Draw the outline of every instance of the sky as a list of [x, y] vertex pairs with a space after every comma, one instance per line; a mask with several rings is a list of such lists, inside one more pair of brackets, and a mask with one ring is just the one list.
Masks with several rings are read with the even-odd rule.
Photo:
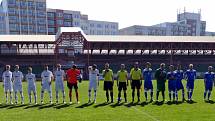
[[175, 22], [177, 18], [177, 9], [183, 11], [185, 7], [187, 12], [198, 12], [201, 8], [202, 20], [207, 21], [206, 31], [215, 31], [215, 13], [214, 15], [215, 9], [215, 0], [47, 0], [47, 7], [50, 8], [63, 9], [79, 11], [83, 14], [87, 14], [90, 20], [101, 20], [108, 21], [119, 22], [119, 28], [122, 28], [134, 25], [144, 25], [148, 26], [164, 22]]

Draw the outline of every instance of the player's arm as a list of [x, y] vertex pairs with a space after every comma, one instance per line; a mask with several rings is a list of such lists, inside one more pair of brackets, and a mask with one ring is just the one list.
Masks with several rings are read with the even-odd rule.
[[127, 71], [126, 74], [126, 80], [127, 84], [125, 85], [129, 86], [128, 75]]
[[130, 82], [130, 86], [132, 82], [132, 76], [133, 72], [132, 68], [129, 75]]
[[116, 78], [117, 84], [118, 87], [119, 79], [119, 72], [118, 70]]
[[43, 81], [42, 80], [44, 76], [42, 71], [41, 78], [41, 86], [43, 86]]
[[4, 88], [4, 79], [5, 73], [3, 73], [2, 78], [3, 85], [2, 85]]
[[21, 71], [21, 81], [23, 81], [24, 77], [23, 73]]
[[107, 70], [103, 70], [102, 74], [103, 76], [104, 79], [107, 72], [105, 71]]
[[51, 80], [49, 84], [51, 85], [52, 81], [53, 79], [54, 81], [54, 76], [52, 72], [51, 73]]
[[113, 71], [111, 72], [112, 78], [112, 82], [114, 85], [114, 76]]
[[99, 85], [99, 80], [100, 82], [99, 76], [100, 78], [99, 70], [97, 70], [97, 77], [98, 87]]
[[142, 71], [140, 71], [140, 82], [142, 86], [143, 74], [142, 76]]
[[66, 74], [64, 70], [63, 71], [62, 81], [64, 82], [65, 78], [66, 78]]
[[206, 75], [205, 73], [204, 76], [204, 84], [206, 84], [206, 79], [207, 81]]

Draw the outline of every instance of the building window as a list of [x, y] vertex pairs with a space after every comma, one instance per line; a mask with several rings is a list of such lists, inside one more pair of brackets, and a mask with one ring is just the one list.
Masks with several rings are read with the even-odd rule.
[[8, 13], [9, 14], [14, 14], [12, 15], [16, 14], [16, 9], [14, 8], [9, 8]]
[[93, 29], [94, 25], [95, 24], [90, 24], [90, 28], [91, 26]]
[[38, 32], [41, 33], [45, 33], [46, 31], [46, 27], [44, 26], [38, 26]]
[[38, 11], [37, 14], [38, 17], [46, 17], [46, 12], [44, 11]]
[[105, 25], [105, 28], [108, 29], [109, 27], [109, 25]]
[[35, 16], [35, 12], [33, 10], [29, 10], [28, 13], [29, 16]]
[[48, 20], [48, 25], [55, 25], [55, 21], [53, 20]]
[[46, 8], [46, 3], [44, 2], [36, 2], [36, 8], [39, 10], [45, 10]]
[[72, 25], [72, 23], [70, 22], [64, 22], [64, 26], [67, 27], [71, 27]]
[[20, 15], [23, 16], [27, 16], [27, 10], [25, 9], [21, 9], [20, 11]]
[[72, 19], [72, 15], [70, 14], [64, 14], [64, 19]]
[[37, 24], [35, 22], [35, 18], [33, 18], [29, 17], [28, 20], [29, 24]]
[[57, 24], [59, 25], [63, 25], [63, 20], [57, 20]]
[[21, 23], [27, 24], [28, 22], [27, 17], [22, 17], [21, 19]]
[[27, 8], [27, 2], [23, 1], [20, 1], [20, 7], [23, 8]]
[[55, 28], [48, 28], [48, 32], [53, 33], [55, 33]]
[[46, 23], [46, 19], [40, 18], [38, 18], [37, 21], [37, 23], [41, 25], [45, 25]]
[[102, 28], [102, 25], [101, 24], [97, 24], [97, 28]]
[[61, 18], [62, 16], [63, 18], [63, 13], [57, 13], [57, 17]]
[[28, 26], [26, 25], [21, 25], [21, 30], [24, 31], [28, 31]]
[[54, 18], [55, 14], [56, 13], [50, 12], [48, 12], [47, 15], [48, 17], [53, 18]]
[[33, 1], [28, 1], [28, 8], [33, 9], [35, 9], [35, 5]]

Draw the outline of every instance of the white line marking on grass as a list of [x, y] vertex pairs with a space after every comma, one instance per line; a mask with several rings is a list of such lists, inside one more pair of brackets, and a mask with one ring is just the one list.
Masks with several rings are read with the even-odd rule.
[[139, 112], [147, 116], [155, 121], [160, 121], [158, 119], [146, 112], [139, 109], [135, 107], [132, 108]]

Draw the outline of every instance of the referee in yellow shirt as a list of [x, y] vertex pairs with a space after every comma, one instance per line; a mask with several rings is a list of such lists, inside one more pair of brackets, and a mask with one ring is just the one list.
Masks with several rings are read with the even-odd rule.
[[130, 74], [131, 83], [132, 93], [132, 102], [134, 102], [135, 93], [135, 89], [137, 89], [137, 92], [138, 102], [140, 102], [140, 90], [142, 83], [142, 78], [143, 78], [141, 69], [139, 68], [139, 64], [140, 63], [136, 62], [135, 61], [134, 68], [131, 69]]
[[107, 104], [109, 101], [109, 92], [110, 90], [111, 102], [112, 104], [113, 102], [113, 87], [114, 81], [113, 72], [110, 68], [109, 70], [109, 65], [107, 62], [105, 65], [105, 68], [102, 73], [103, 74], [104, 82], [104, 89], [106, 92]]
[[118, 103], [120, 103], [121, 99], [121, 92], [123, 88], [125, 101], [127, 104], [127, 96], [126, 92], [128, 84], [128, 74], [126, 70], [125, 69], [125, 65], [123, 64], [121, 64], [121, 68], [117, 73], [117, 79], [118, 93]]

